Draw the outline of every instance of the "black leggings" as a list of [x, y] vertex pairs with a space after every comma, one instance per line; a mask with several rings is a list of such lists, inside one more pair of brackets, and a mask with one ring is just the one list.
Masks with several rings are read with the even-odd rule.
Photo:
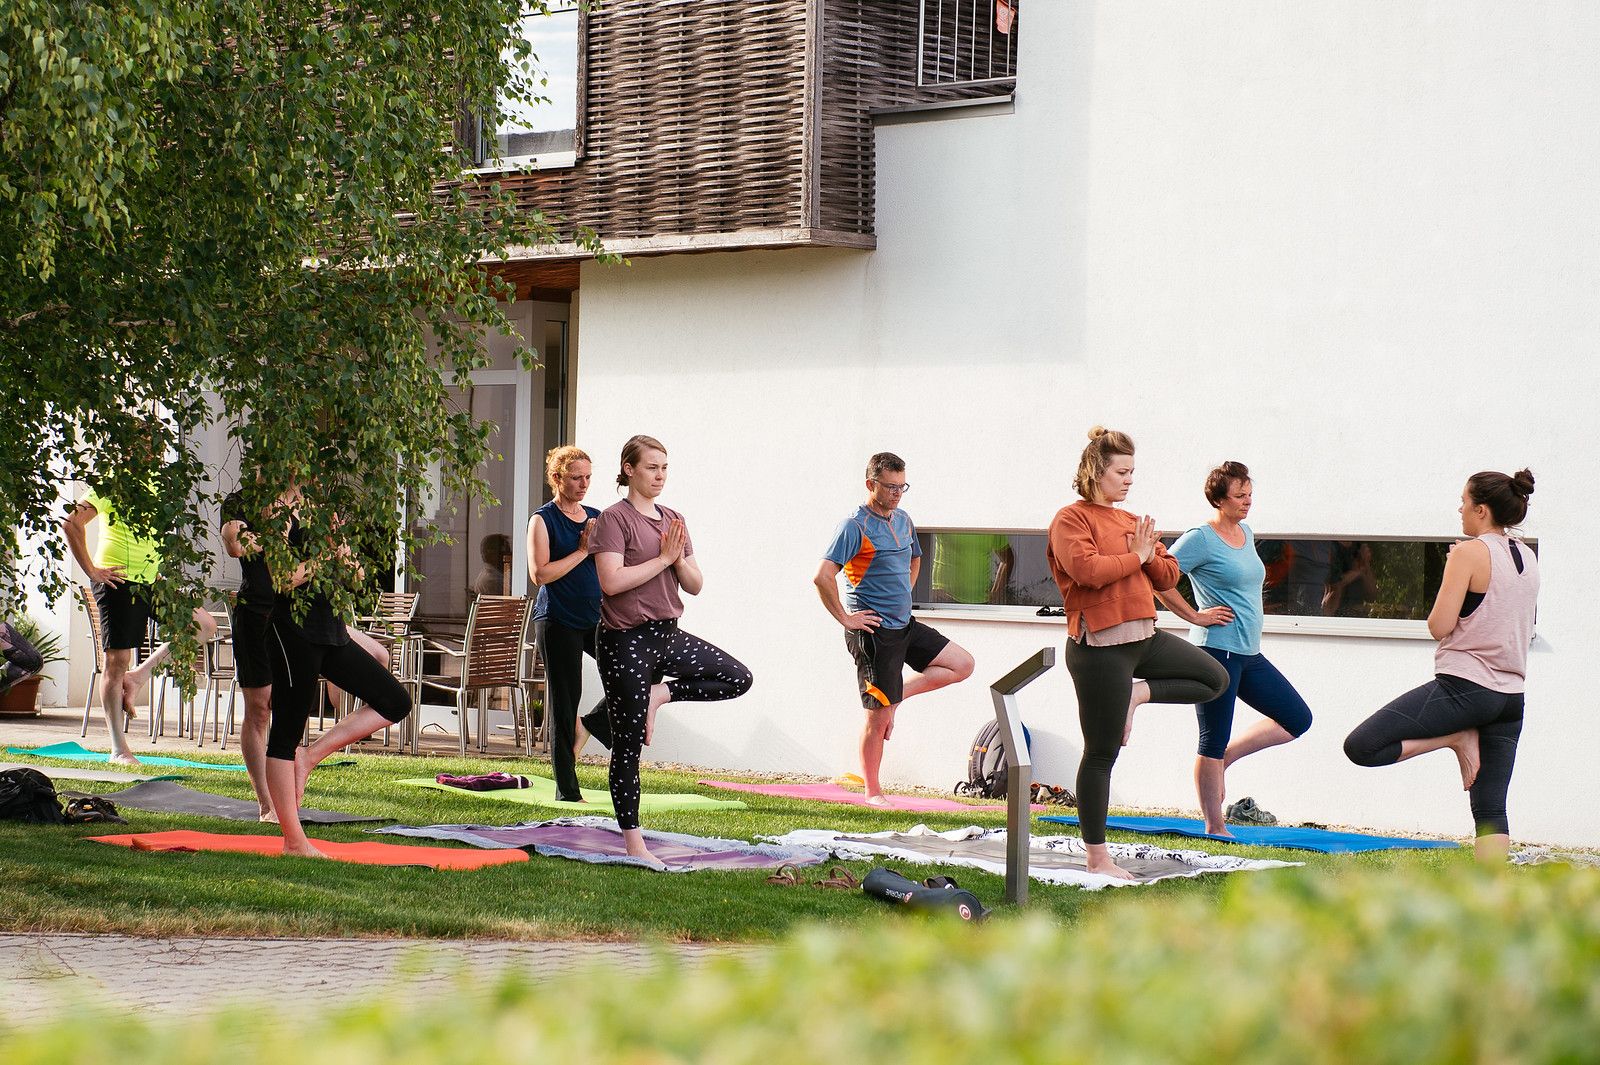
[[679, 629], [675, 620], [649, 622], [627, 630], [601, 630], [598, 642], [598, 662], [605, 690], [611, 731], [610, 791], [619, 827], [632, 830], [639, 827], [640, 784], [639, 763], [644, 744], [650, 687], [667, 676], [672, 701], [717, 701], [735, 698], [749, 691], [753, 678], [748, 668], [715, 646]]
[[544, 663], [547, 681], [545, 710], [550, 727], [551, 760], [557, 788], [557, 799], [563, 801], [580, 801], [581, 795], [575, 769], [574, 747], [579, 703], [581, 698], [583, 654], [597, 658], [597, 636], [595, 628], [576, 629], [548, 619], [535, 621], [535, 638], [540, 658]]
[[312, 643], [291, 625], [274, 620], [270, 634], [270, 656], [272, 664], [271, 722], [268, 735], [267, 758], [292, 761], [320, 692], [319, 678], [323, 678], [373, 707], [382, 717], [395, 724], [412, 712], [411, 698], [397, 679], [353, 640], [339, 647]]
[[1084, 747], [1077, 778], [1077, 796], [1081, 835], [1086, 844], [1104, 844], [1111, 772], [1120, 752], [1135, 677], [1145, 680], [1151, 689], [1151, 702], [1203, 704], [1219, 697], [1229, 686], [1229, 674], [1216, 660], [1197, 647], [1168, 633], [1158, 632], [1150, 639], [1106, 647], [1095, 647], [1068, 640], [1064, 657], [1077, 694]]
[[1349, 734], [1343, 747], [1348, 758], [1358, 765], [1372, 767], [1391, 765], [1400, 759], [1403, 741], [1438, 738], [1472, 728], [1479, 731], [1480, 767], [1468, 797], [1478, 835], [1509, 834], [1506, 799], [1523, 721], [1524, 693], [1500, 693], [1461, 678], [1440, 673], [1435, 679], [1398, 697], [1372, 715]]

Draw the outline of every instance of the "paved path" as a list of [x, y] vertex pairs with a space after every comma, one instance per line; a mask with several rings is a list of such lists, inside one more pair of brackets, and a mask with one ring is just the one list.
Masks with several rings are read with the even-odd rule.
[[152, 939], [117, 935], [59, 934], [0, 934], [0, 1018], [13, 1025], [31, 1025], [71, 1012], [81, 1002], [158, 1017], [195, 1014], [233, 1002], [265, 1000], [268, 995], [294, 999], [298, 1008], [332, 1007], [399, 984], [407, 1001], [461, 993], [455, 976], [462, 968], [495, 975], [519, 969], [537, 982], [570, 977], [590, 964], [616, 965], [631, 973], [648, 970], [664, 952], [688, 961], [760, 948], [599, 942], [527, 942], [416, 940], [302, 940], [215, 938]]

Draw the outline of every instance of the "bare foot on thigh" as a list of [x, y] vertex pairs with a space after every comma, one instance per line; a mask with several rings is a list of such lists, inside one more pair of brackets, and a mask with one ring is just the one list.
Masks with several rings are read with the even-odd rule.
[[303, 803], [304, 795], [310, 773], [314, 767], [307, 748], [301, 747], [296, 749], [295, 760], [295, 777], [297, 802]]
[[269, 808], [261, 810], [258, 817], [258, 821], [262, 823], [279, 824], [279, 818], [274, 810]]
[[135, 699], [142, 685], [135, 680], [134, 676], [131, 672], [125, 676], [122, 682], [122, 707], [126, 720], [130, 722], [137, 718]]
[[656, 684], [651, 686], [648, 705], [645, 738], [645, 746], [651, 745], [653, 738], [653, 734], [657, 713], [660, 707], [670, 701], [670, 691], [665, 684]]
[[1457, 756], [1462, 776], [1464, 790], [1470, 790], [1474, 783], [1480, 767], [1480, 743], [1478, 729], [1469, 729], [1461, 733], [1459, 739], [1451, 745]]
[[1136, 681], [1133, 685], [1132, 692], [1126, 718], [1122, 742], [1125, 747], [1129, 743], [1136, 709], [1149, 700], [1150, 692], [1148, 684], [1142, 681]]

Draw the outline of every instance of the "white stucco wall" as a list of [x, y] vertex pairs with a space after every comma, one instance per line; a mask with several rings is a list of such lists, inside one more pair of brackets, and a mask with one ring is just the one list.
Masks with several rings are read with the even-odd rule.
[[[1198, 483], [1215, 460], [1241, 458], [1257, 475], [1254, 526], [1261, 534], [1453, 535], [1460, 483], [1476, 469], [1531, 466], [1540, 479], [1528, 531], [1542, 540], [1541, 646], [1531, 662], [1528, 722], [1510, 803], [1518, 837], [1600, 845], [1590, 654], [1600, 638], [1580, 567], [1596, 470], [1600, 265], [1599, 8], [1587, 3], [1058, 3], [1028, 7], [1015, 112], [881, 127], [878, 131], [879, 249], [683, 256], [584, 269], [575, 439], [599, 458], [592, 503], [606, 505], [612, 457], [631, 432], [652, 432], [672, 449], [668, 503], [686, 511], [708, 582], [685, 623], [751, 664], [757, 686], [739, 703], [669, 708], [651, 755], [706, 765], [826, 773], [852, 769], [861, 717], [838, 629], [817, 604], [810, 580], [833, 525], [858, 502], [865, 455], [892, 448], [910, 462], [907, 510], [923, 525], [1040, 528], [1070, 496], [1070, 472], [1086, 428], [1097, 421], [1132, 432], [1141, 448], [1132, 505], [1174, 528], [1204, 519]], [[1230, 795], [1252, 794], [1283, 817], [1465, 834], [1471, 825], [1452, 758], [1439, 754], [1384, 771], [1353, 768], [1339, 753], [1345, 732], [1379, 705], [1431, 675], [1429, 642], [1276, 635], [1264, 648], [1306, 694], [1318, 718], [1307, 739], [1242, 763], [1230, 776]], [[990, 711], [985, 684], [1061, 630], [1027, 623], [950, 622], [945, 628], [978, 656], [974, 681], [906, 704], [885, 762], [885, 777], [947, 787], [963, 774], [967, 742]], [[1193, 712], [1174, 707], [1148, 710], [1114, 778], [1117, 803], [1192, 807]], [[1040, 777], [1070, 784], [1080, 743], [1069, 682], [1060, 668], [1025, 696]]]

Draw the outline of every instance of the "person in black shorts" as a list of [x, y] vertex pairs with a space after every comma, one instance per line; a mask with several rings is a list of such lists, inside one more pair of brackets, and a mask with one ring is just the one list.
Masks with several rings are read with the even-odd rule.
[[[867, 502], [838, 526], [814, 580], [825, 609], [845, 628], [845, 642], [856, 663], [862, 704], [868, 715], [860, 746], [863, 780], [868, 804], [888, 807], [879, 778], [884, 743], [891, 737], [897, 707], [905, 699], [967, 679], [975, 666], [969, 652], [911, 615], [912, 590], [920, 570], [921, 554], [913, 522], [899, 506], [908, 488], [904, 461], [888, 452], [872, 455], [866, 469]], [[842, 602], [837, 578], [842, 572], [849, 583]], [[902, 680], [902, 668], [909, 665], [915, 673], [909, 680]]]
[[[331, 754], [406, 718], [412, 709], [410, 697], [398, 680], [348, 631], [325, 595], [305, 588], [315, 569], [323, 564], [357, 565], [346, 544], [319, 551], [308, 541], [294, 513], [302, 495], [293, 484], [283, 498], [283, 511], [288, 521], [288, 542], [301, 561], [287, 581], [290, 591], [275, 595], [270, 625], [268, 654], [271, 664], [271, 721], [267, 736], [265, 775], [272, 808], [284, 833], [284, 854], [312, 857], [324, 856], [306, 836], [297, 815], [310, 770]], [[333, 725], [306, 748], [300, 746], [301, 738], [325, 678], [365, 704]]]
[[[244, 696], [244, 718], [239, 746], [257, 798], [262, 822], [276, 822], [266, 780], [266, 745], [271, 716], [272, 668], [269, 653], [271, 622], [276, 599], [271, 576], [256, 534], [267, 518], [251, 518], [243, 489], [230, 494], [223, 502], [221, 535], [226, 553], [240, 562], [241, 580], [234, 609], [232, 639], [236, 681]], [[274, 505], [281, 508], [286, 505], [281, 495]]]

